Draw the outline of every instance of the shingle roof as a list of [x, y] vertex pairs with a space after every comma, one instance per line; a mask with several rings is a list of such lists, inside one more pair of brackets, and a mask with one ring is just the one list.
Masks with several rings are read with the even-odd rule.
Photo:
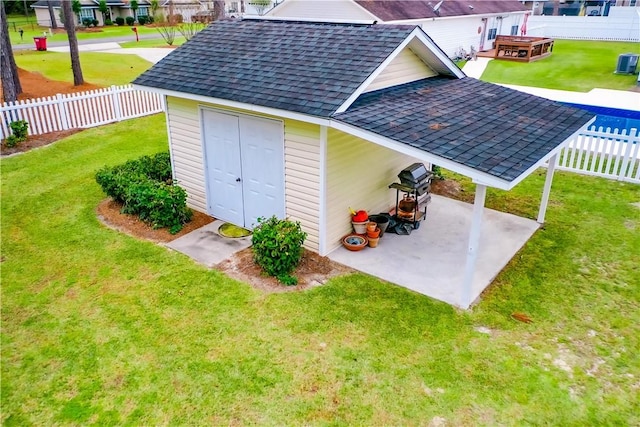
[[508, 181], [513, 180], [536, 163], [592, 118], [592, 113], [528, 94], [470, 78], [454, 79], [443, 77], [435, 77], [361, 95], [346, 112], [335, 115], [334, 119], [372, 132]]
[[[383, 21], [391, 21], [413, 19], [447, 17], [516, 12], [523, 12], [531, 9], [527, 7], [521, 2], [514, 0], [499, 0], [495, 1], [487, 0], [447, 0], [440, 2], [437, 0], [355, 0], [358, 4]], [[442, 3], [437, 10], [433, 9], [438, 3]]]
[[415, 26], [335, 24], [248, 20], [227, 20], [215, 22], [135, 80], [133, 84], [241, 102], [326, 117], [335, 111], [393, 51], [415, 28]]

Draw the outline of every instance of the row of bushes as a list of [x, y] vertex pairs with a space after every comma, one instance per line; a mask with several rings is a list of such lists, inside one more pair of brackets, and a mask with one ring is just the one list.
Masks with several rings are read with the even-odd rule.
[[[125, 21], [128, 26], [132, 26], [135, 24], [136, 20], [134, 17], [129, 16], [125, 18], [119, 17], [115, 18], [115, 23], [116, 25], [121, 26], [125, 25]], [[137, 22], [141, 25], [150, 24], [154, 22], [154, 17], [142, 15], [137, 17]], [[110, 20], [111, 19], [106, 19], [104, 23], [107, 26], [113, 25], [114, 21]], [[82, 20], [84, 25], [87, 26], [84, 22], [86, 20]], [[93, 25], [97, 25], [97, 22]]]
[[104, 167], [96, 173], [96, 180], [106, 194], [118, 202], [123, 204], [122, 213], [139, 215], [140, 219], [150, 224], [155, 228], [168, 228], [172, 235], [176, 233], [192, 218], [192, 211], [186, 207], [186, 191], [173, 183], [169, 153], [165, 152], [152, 156], [144, 156], [136, 160], [132, 160], [120, 165], [112, 167]]

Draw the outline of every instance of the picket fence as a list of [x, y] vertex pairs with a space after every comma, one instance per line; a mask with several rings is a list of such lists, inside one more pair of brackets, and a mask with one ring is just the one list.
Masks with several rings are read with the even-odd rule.
[[612, 179], [640, 184], [640, 130], [635, 129], [625, 130], [592, 127], [566, 143], [556, 161], [556, 169], [569, 171]]
[[163, 97], [158, 94], [135, 89], [130, 85], [124, 85], [83, 92], [39, 98], [0, 104], [0, 138], [5, 139], [11, 132], [9, 124], [17, 120], [26, 120], [29, 125], [29, 135], [35, 135], [77, 128], [88, 128], [161, 112], [165, 110]]

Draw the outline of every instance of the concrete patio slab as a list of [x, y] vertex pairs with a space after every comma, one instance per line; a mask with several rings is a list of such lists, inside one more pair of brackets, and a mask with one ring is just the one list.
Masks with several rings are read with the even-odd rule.
[[[461, 306], [462, 286], [466, 260], [473, 205], [432, 194], [432, 201], [428, 207], [427, 216], [419, 228], [407, 236], [387, 233], [381, 238], [377, 248], [366, 248], [359, 252], [351, 252], [341, 246], [329, 254], [329, 258], [363, 272], [456, 306]], [[471, 297], [475, 300], [540, 226], [536, 221], [484, 208], [480, 243]]]
[[166, 244], [167, 247], [187, 255], [196, 261], [208, 267], [212, 267], [239, 251], [251, 246], [251, 237], [237, 238], [229, 238], [221, 236], [217, 231], [225, 221], [216, 220], [177, 239]]

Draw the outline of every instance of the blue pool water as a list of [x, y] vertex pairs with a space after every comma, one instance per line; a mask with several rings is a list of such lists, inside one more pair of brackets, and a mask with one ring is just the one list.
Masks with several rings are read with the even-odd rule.
[[601, 127], [606, 128], [625, 130], [628, 132], [633, 128], [640, 130], [640, 111], [636, 110], [628, 110], [613, 108], [595, 106], [579, 104], [563, 103], [564, 105], [584, 109], [597, 115], [595, 122], [593, 124], [597, 128]]

